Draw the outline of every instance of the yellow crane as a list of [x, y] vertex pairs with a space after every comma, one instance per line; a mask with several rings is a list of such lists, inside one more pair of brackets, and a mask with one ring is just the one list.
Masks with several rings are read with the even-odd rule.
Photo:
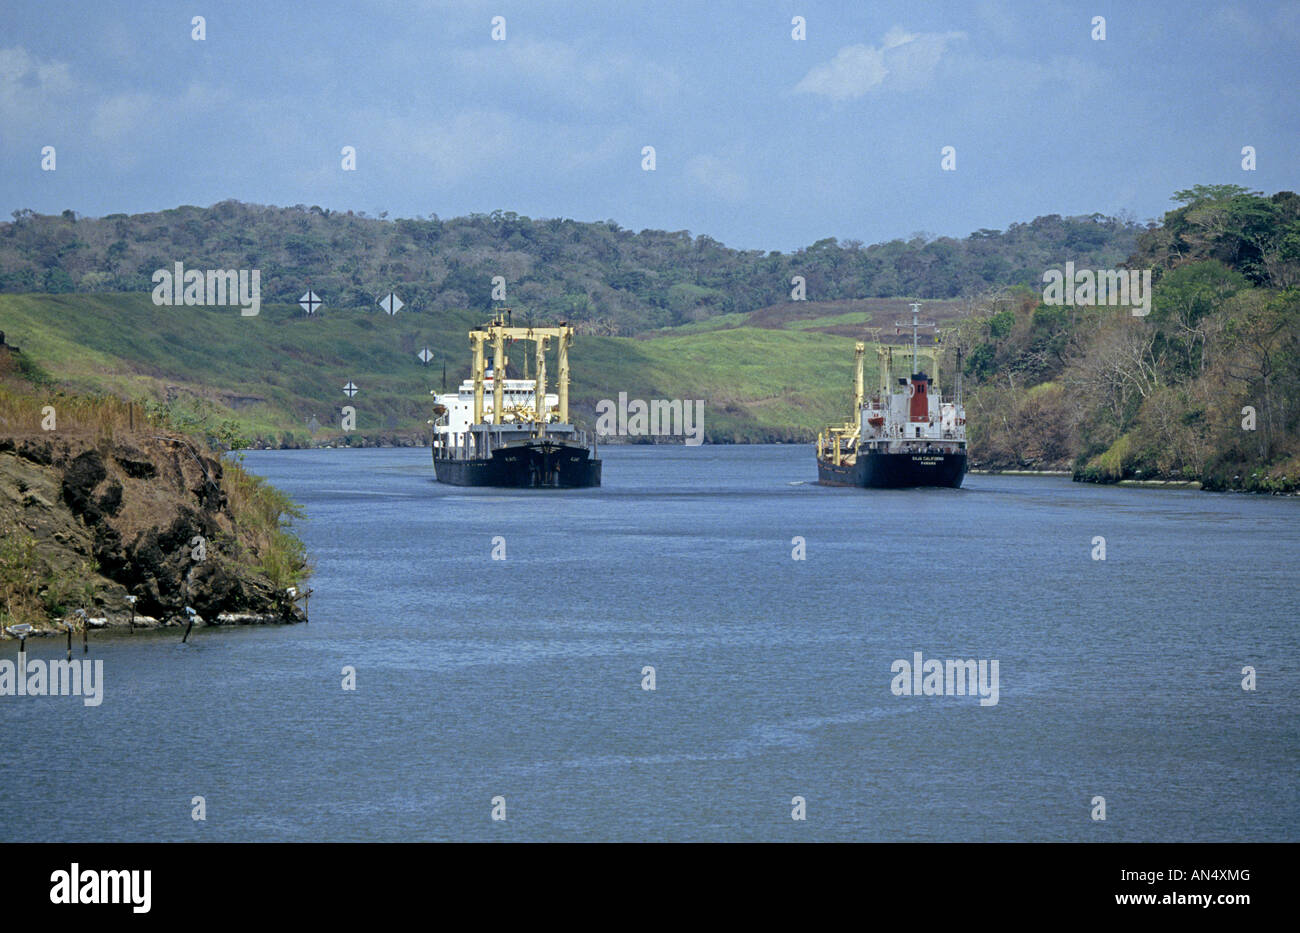
[[484, 422], [485, 364], [485, 344], [492, 345], [494, 371], [492, 424], [501, 424], [504, 413], [505, 343], [507, 339], [532, 341], [535, 346], [536, 370], [534, 396], [535, 404], [531, 419], [537, 423], [536, 434], [541, 436], [550, 414], [546, 405], [547, 373], [545, 355], [549, 339], [557, 340], [559, 374], [558, 381], [558, 413], [560, 423], [569, 424], [569, 391], [570, 371], [567, 350], [572, 341], [573, 328], [565, 323], [552, 327], [515, 327], [505, 322], [508, 309], [502, 309], [492, 322], [469, 332], [473, 358], [474, 402], [473, 424]]

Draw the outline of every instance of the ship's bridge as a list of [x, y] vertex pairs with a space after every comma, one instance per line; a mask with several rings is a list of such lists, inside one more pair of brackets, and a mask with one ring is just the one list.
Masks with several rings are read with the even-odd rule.
[[[435, 423], [435, 431], [440, 434], [459, 434], [465, 432], [473, 422], [474, 398], [474, 381], [466, 378], [455, 393], [436, 394], [435, 403], [446, 411]], [[536, 382], [531, 379], [515, 379], [505, 378], [502, 385], [503, 411], [502, 423], [532, 421], [534, 417]], [[485, 390], [483, 401], [484, 423], [492, 422], [493, 405], [495, 396], [495, 382], [493, 372], [489, 370], [484, 380]], [[545, 398], [548, 415], [557, 411], [559, 399], [555, 393], [547, 393]]]
[[953, 400], [944, 400], [924, 372], [913, 373], [911, 378], [899, 377], [895, 387], [882, 386], [882, 390], [865, 403], [860, 411], [859, 434], [862, 441], [883, 440], [965, 440], [964, 417], [960, 404]]

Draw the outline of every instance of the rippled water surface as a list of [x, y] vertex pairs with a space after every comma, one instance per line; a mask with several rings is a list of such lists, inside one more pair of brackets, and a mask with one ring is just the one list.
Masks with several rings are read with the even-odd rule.
[[[104, 703], [89, 709], [76, 698], [0, 697], [0, 840], [1299, 840], [1300, 667], [1297, 656], [1300, 501], [1182, 491], [1091, 487], [1055, 478], [969, 476], [962, 490], [873, 491], [818, 488], [810, 447], [603, 448], [605, 487], [570, 492], [467, 490], [433, 483], [427, 450], [250, 452], [245, 463], [305, 505], [309, 519], [299, 527], [316, 564], [309, 626], [198, 630], [184, 646], [177, 631], [93, 639], [91, 657], [104, 660]], [[919, 650], [928, 659], [998, 659], [1000, 695], [995, 707], [971, 697], [895, 697], [890, 664]], [[61, 658], [60, 642], [31, 640], [31, 657]], [[206, 797], [207, 822], [190, 819], [193, 796]], [[1245, 665], [1258, 669], [1258, 691], [1241, 690]], [[1095, 795], [1106, 797], [1107, 821], [1089, 819]], [[791, 820], [792, 797], [806, 798], [807, 821]], [[490, 820], [493, 797], [505, 797], [507, 821]], [[1094, 536], [1105, 536], [1107, 560], [1091, 560]], [[341, 689], [343, 667], [356, 668], [356, 692]], [[642, 690], [643, 667], [654, 666], [657, 690]], [[504, 537], [506, 560], [491, 560], [495, 536]], [[807, 559], [791, 559], [800, 536]]]

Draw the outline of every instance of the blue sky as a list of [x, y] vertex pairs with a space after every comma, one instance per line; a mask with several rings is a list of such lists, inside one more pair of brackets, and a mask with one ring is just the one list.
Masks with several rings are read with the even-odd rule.
[[[1140, 220], [1162, 215], [1174, 190], [1199, 183], [1237, 183], [1269, 192], [1300, 189], [1300, 2], [1014, 2], [690, 3], [474, 2], [138, 2], [117, 4], [7, 1], [0, 12], [0, 208], [102, 215], [224, 200], [311, 205], [409, 217], [502, 210], [707, 234], [732, 247], [791, 250], [828, 236], [873, 243], [919, 232], [958, 236], [1048, 214], [1127, 213]], [[56, 146], [57, 169], [41, 172], [41, 147]], [[340, 150], [356, 146], [357, 171], [342, 171]], [[642, 146], [656, 147], [656, 171], [642, 171]], [[1256, 148], [1258, 170], [1242, 171], [1241, 149]], [[956, 149], [956, 171], [941, 170], [942, 147]], [[193, 15], [206, 18], [206, 40], [191, 39]], [[1091, 39], [1093, 16], [1106, 17], [1106, 40]], [[493, 42], [491, 19], [505, 16], [506, 39]], [[806, 20], [806, 41], [790, 38], [795, 15]]]

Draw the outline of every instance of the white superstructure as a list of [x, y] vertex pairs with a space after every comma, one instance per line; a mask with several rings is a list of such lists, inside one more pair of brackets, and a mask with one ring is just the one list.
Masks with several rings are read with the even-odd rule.
[[[940, 353], [937, 346], [921, 350], [918, 339], [919, 303], [914, 303], [912, 317], [913, 341], [910, 367], [906, 376], [896, 376], [893, 346], [877, 345], [880, 380], [878, 391], [868, 398], [864, 394], [863, 380], [864, 342], [856, 343], [855, 351], [854, 418], [842, 424], [829, 426], [818, 438], [818, 459], [828, 459], [835, 467], [854, 462], [859, 452], [872, 453], [966, 454], [967, 442], [965, 413], [961, 398], [960, 352], [958, 356], [957, 390], [955, 395], [945, 399], [939, 392], [937, 373]], [[929, 375], [921, 369], [920, 356], [929, 356], [932, 369]]]
[[[445, 446], [466, 433], [473, 422], [474, 402], [474, 379], [465, 379], [456, 393], [435, 394], [434, 442], [439, 446]], [[532, 379], [507, 379], [503, 381], [502, 424], [522, 424], [536, 422], [536, 382]], [[482, 423], [491, 423], [495, 393], [494, 371], [488, 370], [484, 379], [483, 416]], [[558, 414], [559, 396], [548, 392], [545, 396], [545, 422], [554, 422]]]
[[957, 374], [958, 390], [955, 396], [945, 399], [939, 391], [937, 375], [939, 355], [937, 346], [928, 353], [933, 369], [929, 375], [920, 369], [919, 326], [919, 303], [913, 303], [912, 310], [913, 341], [911, 366], [907, 377], [894, 377], [893, 347], [877, 346], [881, 378], [879, 391], [861, 403], [858, 442], [867, 449], [878, 452], [899, 452], [921, 448], [926, 452], [965, 453], [967, 443], [965, 414], [960, 395], [960, 367]]
[[[899, 378], [897, 386], [882, 386], [879, 392], [866, 400], [860, 412], [860, 438], [862, 442], [890, 440], [907, 440], [929, 442], [956, 442], [945, 446], [956, 450], [958, 446], [964, 448], [966, 441], [965, 414], [960, 402], [954, 399], [942, 399], [925, 373], [915, 373], [907, 378]], [[915, 402], [918, 393], [923, 397]]]

